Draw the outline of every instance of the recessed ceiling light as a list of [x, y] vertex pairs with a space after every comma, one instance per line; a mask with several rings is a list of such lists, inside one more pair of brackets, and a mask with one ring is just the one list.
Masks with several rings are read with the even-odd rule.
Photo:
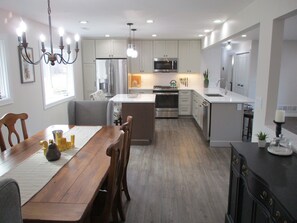
[[87, 24], [89, 22], [85, 20], [81, 20], [80, 23], [81, 24]]
[[248, 36], [246, 34], [242, 34], [244, 35], [241, 35], [241, 37], [245, 37], [244, 38]]
[[214, 20], [213, 23], [218, 24], [222, 23], [222, 20], [218, 19], [216, 20]]
[[152, 37], [157, 37], [157, 34], [152, 34]]
[[149, 25], [150, 24], [154, 23], [154, 21], [150, 19], [146, 21]]
[[202, 34], [197, 35], [200, 37], [201, 37], [205, 36]]
[[110, 35], [109, 34], [105, 34], [105, 37], [110, 37]]
[[205, 29], [204, 32], [207, 33], [211, 32], [211, 30], [207, 29]]

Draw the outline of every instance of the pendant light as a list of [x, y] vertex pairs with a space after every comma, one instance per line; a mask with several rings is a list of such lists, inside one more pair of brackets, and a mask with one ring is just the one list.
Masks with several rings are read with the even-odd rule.
[[133, 46], [131, 40], [131, 26], [134, 24], [132, 23], [127, 23], [127, 24], [129, 27], [129, 36], [128, 43], [128, 47], [126, 52], [128, 57], [132, 57], [133, 51]]
[[133, 35], [133, 41], [132, 45], [133, 49], [132, 56], [130, 57], [134, 58], [137, 58], [138, 57], [138, 53], [136, 49], [135, 48], [135, 31], [138, 30], [134, 28], [132, 29]]
[[231, 41], [228, 41], [228, 42], [226, 46], [226, 50], [231, 50], [232, 48]]

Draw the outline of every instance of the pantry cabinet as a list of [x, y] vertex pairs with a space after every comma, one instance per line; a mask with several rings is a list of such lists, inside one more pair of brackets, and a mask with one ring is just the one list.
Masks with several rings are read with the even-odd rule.
[[153, 45], [154, 53], [154, 58], [178, 58], [178, 41], [176, 40], [156, 40]]
[[153, 71], [153, 42], [149, 40], [141, 40], [143, 41], [138, 40], [140, 41], [135, 41], [135, 47], [138, 52], [138, 57], [136, 58], [131, 58], [131, 73], [152, 73]]
[[127, 42], [126, 40], [118, 39], [110, 39], [106, 40], [96, 40], [96, 58], [125, 58], [127, 57], [126, 53], [127, 47]]
[[201, 56], [200, 48], [201, 48], [199, 40], [179, 40], [178, 43], [178, 60], [179, 58], [178, 65], [178, 72], [181, 73], [199, 73], [200, 71], [200, 64]]

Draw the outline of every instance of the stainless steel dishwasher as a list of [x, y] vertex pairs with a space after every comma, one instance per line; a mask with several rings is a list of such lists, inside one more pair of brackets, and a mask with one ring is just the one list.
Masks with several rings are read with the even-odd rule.
[[210, 115], [211, 105], [207, 100], [203, 100], [202, 105], [203, 111], [203, 115], [202, 130], [205, 137], [207, 141], [208, 139], [209, 141], [210, 135]]

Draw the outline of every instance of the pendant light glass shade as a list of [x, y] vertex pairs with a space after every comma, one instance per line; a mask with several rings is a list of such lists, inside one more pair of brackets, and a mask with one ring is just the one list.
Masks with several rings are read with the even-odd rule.
[[226, 46], [226, 50], [231, 50], [232, 48], [231, 42], [229, 41]]
[[127, 24], [129, 27], [129, 34], [128, 43], [128, 47], [126, 51], [126, 53], [128, 57], [132, 57], [133, 51], [133, 46], [131, 42], [131, 25], [132, 27], [133, 23], [127, 23]]
[[133, 58], [137, 58], [138, 57], [138, 53], [136, 49], [135, 48], [135, 31], [138, 29], [131, 29], [133, 33], [133, 45], [132, 43], [133, 48], [133, 52], [131, 57]]

